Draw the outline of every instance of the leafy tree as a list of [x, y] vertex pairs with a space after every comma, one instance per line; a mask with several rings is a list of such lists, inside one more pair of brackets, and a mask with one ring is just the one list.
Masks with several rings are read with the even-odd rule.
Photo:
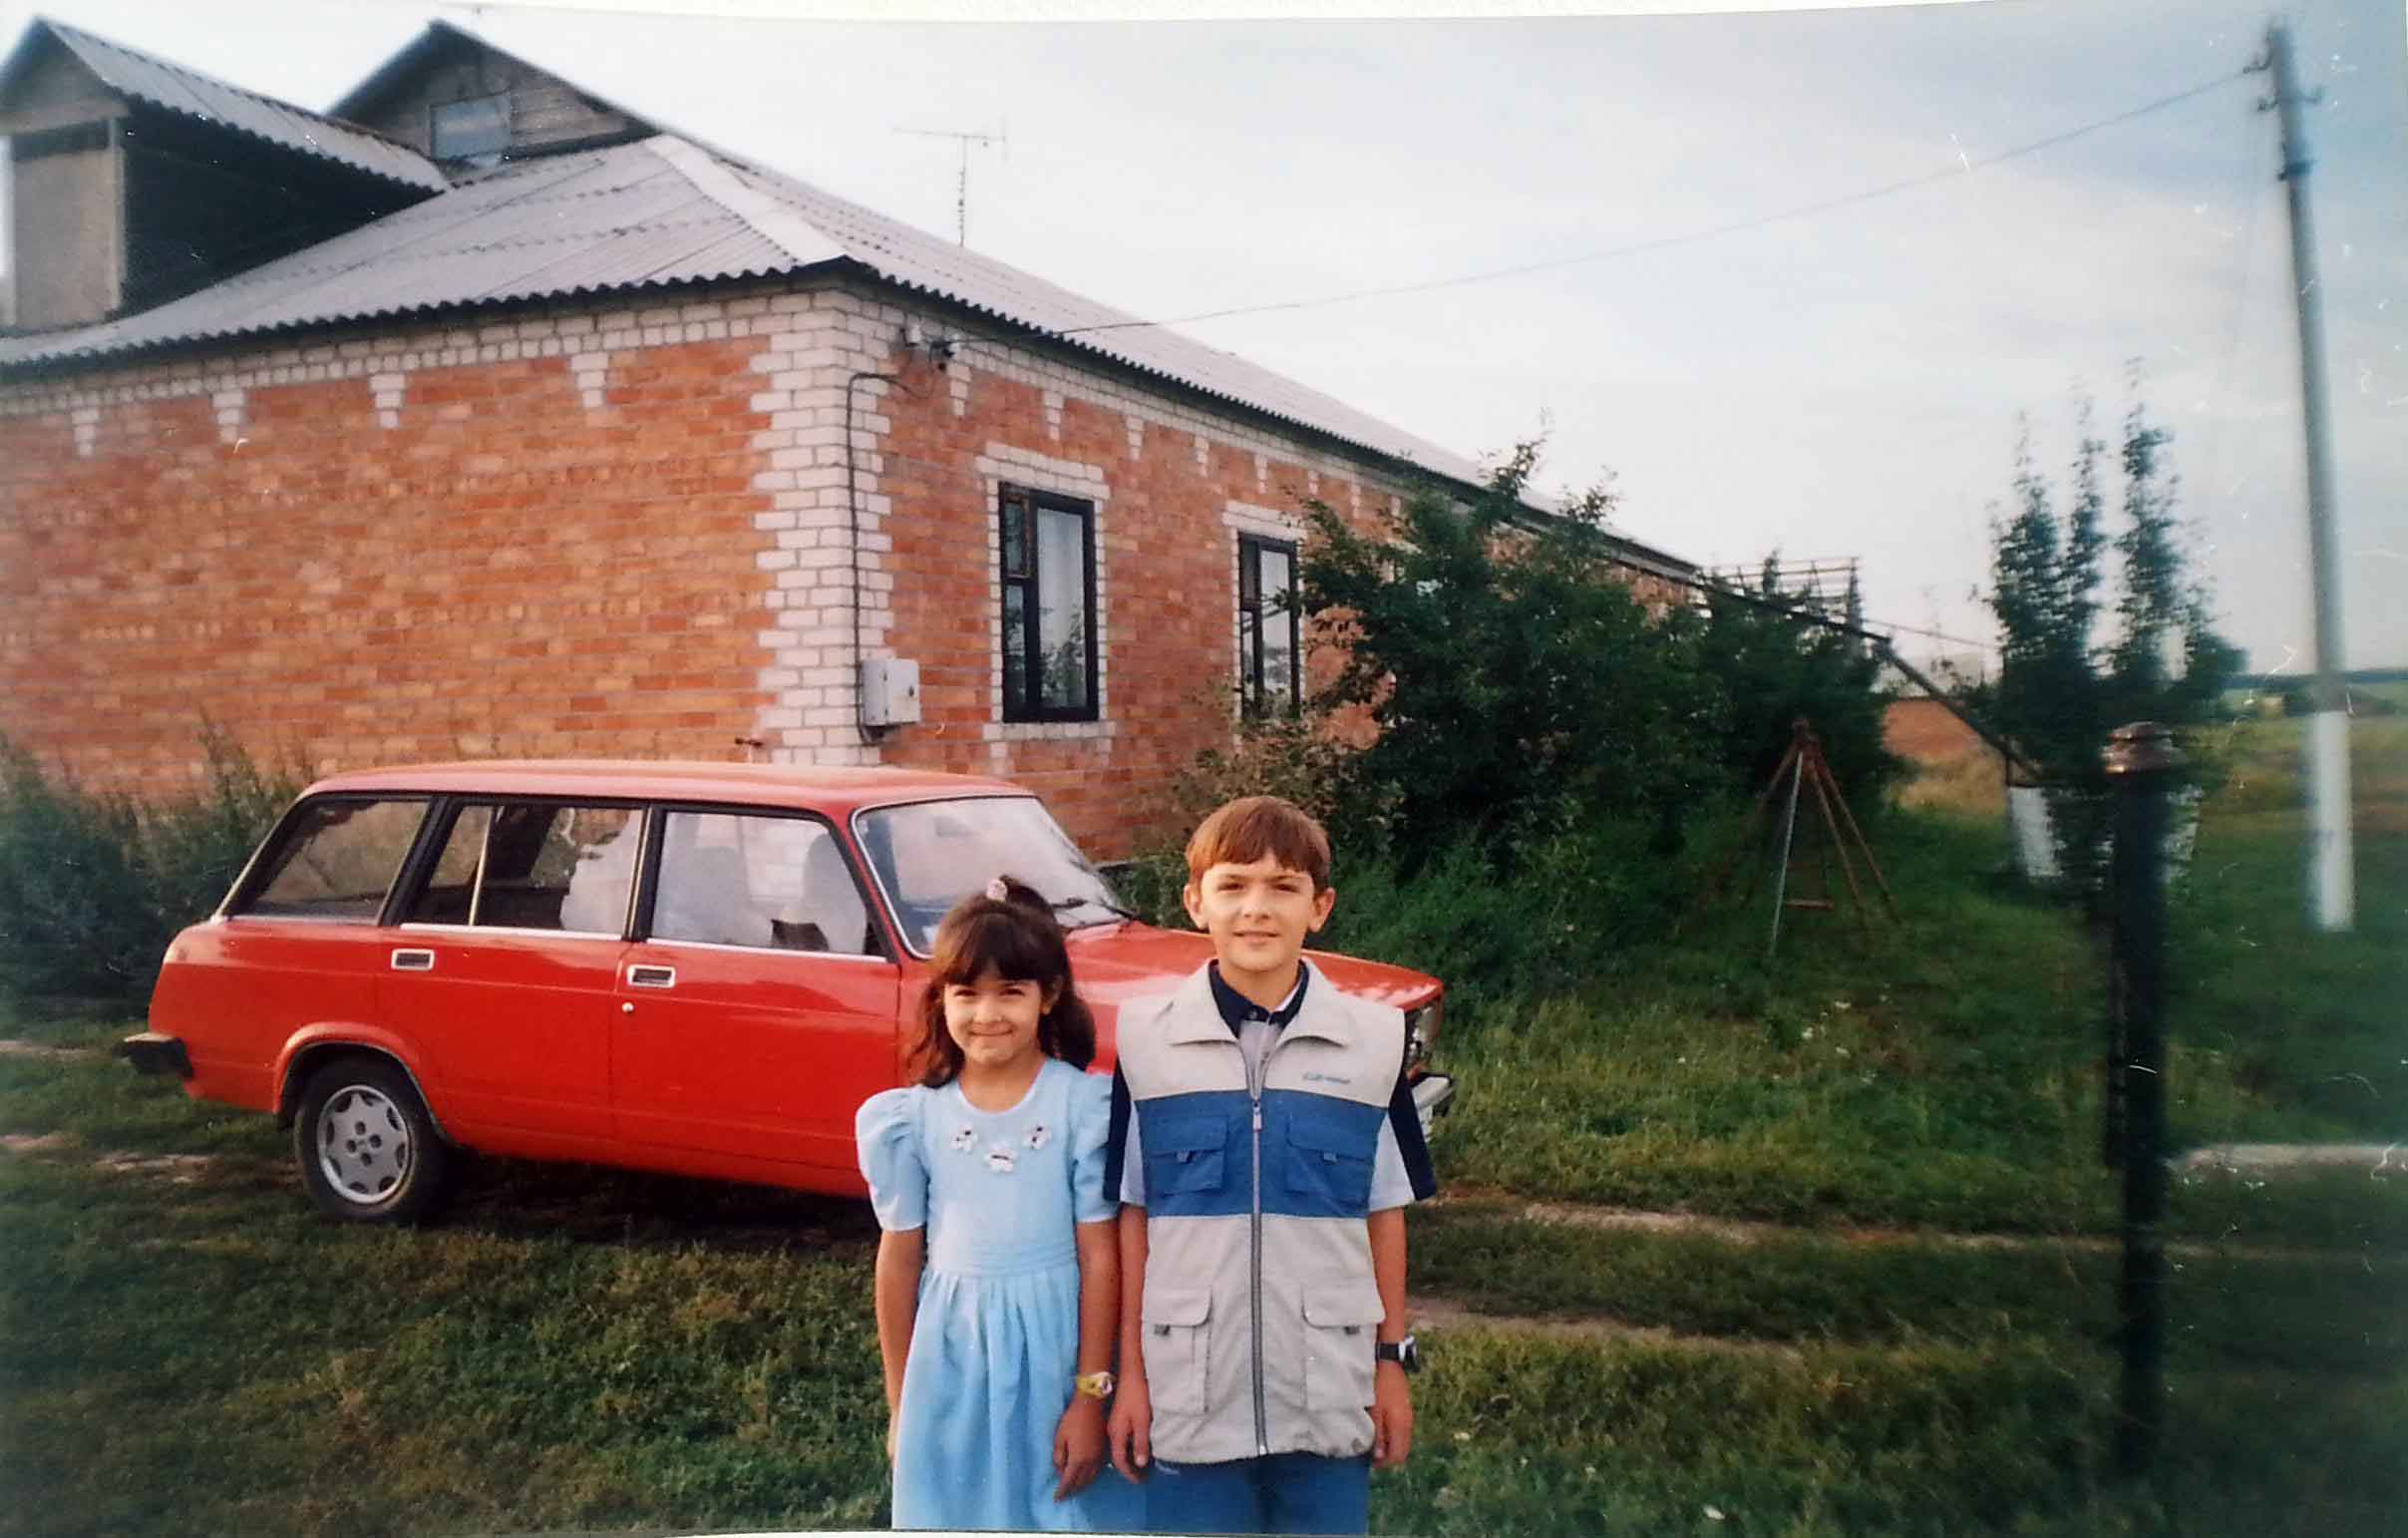
[[[2110, 540], [2103, 523], [2107, 497], [2099, 471], [2109, 446], [2092, 432], [2093, 406], [2079, 398], [2071, 500], [2061, 520], [2048, 481], [2035, 465], [2028, 419], [2017, 441], [2011, 511], [1992, 510], [1991, 584], [1985, 600], [1999, 622], [2002, 667], [1987, 700], [1999, 725], [2047, 779], [2058, 868], [2068, 888], [2094, 906], [2102, 891], [2111, 803], [2100, 756], [2111, 727], [2146, 718], [2179, 727], [2206, 721], [2240, 655], [2214, 631], [2212, 595], [2190, 572], [2177, 510], [2179, 482], [2168, 466], [2172, 432], [2154, 423], [2138, 399], [2138, 368], [2129, 381], [2137, 399], [2125, 416], [2119, 448], [2123, 528]], [[2105, 555], [2113, 549], [2115, 633], [2103, 639], [2096, 633]]]
[[1804, 717], [1815, 730], [1836, 779], [1851, 802], [1869, 802], [1907, 767], [1884, 747], [1885, 696], [1880, 687], [1880, 658], [1858, 638], [1813, 621], [1803, 596], [1782, 591], [1777, 582], [1778, 556], [1767, 557], [1750, 603], [1719, 594], [1709, 595], [1707, 617], [1697, 639], [1701, 670], [1721, 691], [1715, 760], [1746, 785], [1759, 787], [1777, 770], [1793, 739], [1793, 722]]
[[1385, 788], [1395, 851], [1408, 867], [1446, 842], [1469, 837], [1503, 863], [1553, 834], [1598, 819], [1668, 820], [1721, 780], [1714, 758], [1718, 693], [1698, 671], [1694, 615], [1681, 611], [1652, 624], [1612, 567], [1602, 525], [1612, 497], [1601, 489], [1580, 499], [1561, 517], [1534, 522], [1521, 499], [1538, 456], [1531, 443], [1517, 450], [1482, 493], [1460, 503], [1433, 489], [1414, 495], [1373, 533], [1360, 533], [1317, 504], [1299, 575], [1304, 611], [1338, 616], [1332, 637], [1345, 643], [1343, 668], [1314, 703], [1317, 710], [1367, 710], [1379, 731], [1352, 764], [1361, 784]]

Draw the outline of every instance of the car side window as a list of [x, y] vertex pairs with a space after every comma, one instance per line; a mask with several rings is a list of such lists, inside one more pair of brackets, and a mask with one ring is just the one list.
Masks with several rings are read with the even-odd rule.
[[405, 922], [541, 930], [615, 936], [624, 930], [641, 832], [641, 813], [629, 808], [503, 801], [465, 804], [458, 812], [427, 884], [404, 915]]
[[869, 916], [837, 839], [826, 825], [804, 817], [672, 810], [666, 817], [651, 930], [653, 939], [847, 955], [877, 954]]
[[233, 911], [245, 916], [376, 921], [429, 804], [424, 799], [394, 800], [327, 798], [309, 803], [299, 811], [251, 884], [250, 895]]

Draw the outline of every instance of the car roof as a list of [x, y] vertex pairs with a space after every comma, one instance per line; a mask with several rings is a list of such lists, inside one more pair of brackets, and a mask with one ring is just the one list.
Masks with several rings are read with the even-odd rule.
[[949, 797], [1031, 794], [1005, 780], [917, 769], [882, 767], [858, 768], [789, 764], [613, 759], [455, 761], [384, 767], [335, 774], [315, 782], [307, 793], [374, 792], [627, 798], [651, 800], [731, 801], [841, 812], [867, 806]]

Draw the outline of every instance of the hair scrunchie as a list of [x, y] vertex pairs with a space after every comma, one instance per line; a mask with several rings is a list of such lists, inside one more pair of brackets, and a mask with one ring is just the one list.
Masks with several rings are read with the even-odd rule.
[[990, 880], [984, 889], [983, 895], [991, 901], [1000, 902], [1008, 901], [1009, 889], [1004, 879], [999, 876]]

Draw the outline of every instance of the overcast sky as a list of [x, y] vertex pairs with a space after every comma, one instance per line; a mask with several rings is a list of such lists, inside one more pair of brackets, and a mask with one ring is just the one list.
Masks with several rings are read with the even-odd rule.
[[[642, 114], [937, 232], [954, 230], [956, 145], [903, 130], [1003, 133], [1009, 146], [970, 151], [968, 241], [987, 253], [1148, 318], [1329, 298], [1688, 236], [1663, 247], [1417, 292], [1184, 323], [1182, 328], [1467, 454], [1491, 457], [1544, 430], [1550, 487], [1616, 477], [1624, 531], [1702, 563], [1861, 556], [1872, 618], [1985, 641], [1986, 518], [2007, 487], [2017, 412], [2032, 413], [2046, 465], [2062, 474], [2077, 386], [2112, 424], [2127, 407], [2126, 360], [2143, 360], [2143, 399], [2172, 430], [2185, 511], [2232, 635], [2258, 667], [2307, 666], [2310, 632], [2295, 341], [2274, 122], [2260, 74], [1993, 166], [1988, 159], [2237, 73], [2260, 49], [2268, 9], [2256, 0], [2025, 0], [1840, 11], [1434, 20], [857, 23], [771, 17], [767, 0], [722, 0], [715, 15], [427, 4], [0, 0], [0, 31], [12, 41], [36, 11], [304, 106], [323, 110], [439, 14]], [[2401, 0], [2310, 0], [2292, 13], [2305, 82], [2327, 94], [2307, 115], [2327, 326], [2349, 661], [2408, 665], [2408, 86]], [[1707, 232], [1951, 169], [1932, 185], [1730, 232]], [[1954, 648], [1908, 636], [1910, 655]]]

